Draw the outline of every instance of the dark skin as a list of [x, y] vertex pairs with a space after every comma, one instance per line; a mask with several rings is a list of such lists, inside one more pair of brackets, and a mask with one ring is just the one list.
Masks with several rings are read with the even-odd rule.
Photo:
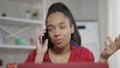
[[[46, 52], [48, 50], [48, 53], [50, 58], [53, 64], [54, 63], [67, 63], [69, 59], [71, 53], [70, 44], [71, 35], [74, 31], [74, 26], [72, 25], [71, 27], [70, 24], [69, 18], [62, 13], [60, 12], [56, 12], [54, 13], [53, 13], [48, 16], [47, 23], [48, 32], [50, 39], [54, 46], [52, 46], [54, 47], [50, 49], [50, 48], [48, 49], [48, 39], [45, 40], [44, 45], [45, 46], [41, 46], [41, 44], [39, 42], [39, 37], [44, 36], [45, 31], [46, 33], [45, 29], [42, 29], [38, 35], [37, 34], [36, 47], [36, 51], [37, 55], [36, 53], [35, 63], [42, 63], [43, 61], [44, 55]], [[110, 56], [114, 53], [119, 49], [120, 49], [120, 35], [119, 37], [115, 37], [117, 38], [113, 41], [109, 36], [107, 39], [107, 41], [105, 41], [105, 48], [103, 52], [101, 53], [99, 62], [107, 62]]]

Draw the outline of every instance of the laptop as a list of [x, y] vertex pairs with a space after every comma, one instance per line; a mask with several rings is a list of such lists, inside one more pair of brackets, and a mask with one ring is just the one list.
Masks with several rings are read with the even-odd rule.
[[41, 64], [37, 64], [27, 63], [29, 64], [25, 63], [27, 64], [18, 64], [18, 67], [16, 68], [109, 68], [107, 63], [72, 63], [62, 64], [64, 63], [58, 64], [60, 63], [56, 64], [46, 63]]

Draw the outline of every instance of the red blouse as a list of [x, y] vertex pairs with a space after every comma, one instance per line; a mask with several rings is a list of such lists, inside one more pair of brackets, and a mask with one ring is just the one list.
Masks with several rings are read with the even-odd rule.
[[[71, 49], [72, 51], [68, 62], [94, 62], [94, 57], [92, 53], [93, 52], [90, 52], [87, 48], [80, 46], [76, 46], [76, 44], [71, 44], [70, 47], [71, 45]], [[34, 49], [29, 55], [26, 60], [25, 63], [34, 63], [35, 58], [36, 54], [36, 49]], [[43, 63], [52, 63], [48, 54], [47, 52], [44, 57]]]

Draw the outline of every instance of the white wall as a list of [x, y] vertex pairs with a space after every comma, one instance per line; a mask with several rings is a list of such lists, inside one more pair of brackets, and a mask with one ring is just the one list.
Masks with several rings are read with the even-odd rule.
[[[31, 14], [35, 9], [41, 8], [42, 5], [43, 5], [42, 2], [41, 2], [42, 0], [35, 0], [34, 2], [33, 0], [29, 0], [29, 1], [28, 0], [25, 0], [25, 1], [24, 0], [0, 0], [0, 17], [3, 14], [4, 11], [7, 14], [8, 17], [17, 17], [17, 18], [25, 18], [26, 16], [25, 16], [26, 15], [26, 10], [30, 10], [31, 11]], [[41, 16], [42, 14], [40, 16]], [[41, 3], [40, 2], [41, 2]], [[40, 5], [39, 4], [40, 4]], [[41, 17], [40, 17], [41, 18]]]
[[100, 47], [101, 51], [103, 51], [105, 47], [104, 42], [107, 36], [108, 20], [108, 13], [107, 0], [99, 0], [98, 3], [98, 14], [97, 18], [99, 23], [99, 29], [100, 39], [100, 43], [101, 49]]
[[[7, 15], [8, 16], [12, 17], [25, 18], [25, 15], [24, 17], [26, 9], [25, 10], [26, 6], [28, 9], [26, 10], [29, 10], [31, 6], [29, 4], [29, 6], [25, 4], [21, 5], [20, 4], [19, 2], [13, 1], [9, 0], [11, 1], [7, 0], [1, 0], [0, 3], [0, 16], [4, 11]], [[24, 7], [23, 8], [23, 6], [24, 6]], [[19, 7], [21, 8], [18, 8]]]
[[67, 4], [67, 6], [71, 11], [76, 20], [97, 20], [98, 8], [98, 0], [50, 0], [49, 3], [49, 5], [48, 6], [53, 3], [56, 2], [63, 2], [66, 6]]

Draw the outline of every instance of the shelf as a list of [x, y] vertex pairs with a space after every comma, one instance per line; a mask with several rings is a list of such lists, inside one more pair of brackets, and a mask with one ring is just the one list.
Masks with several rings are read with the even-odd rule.
[[6, 17], [0, 17], [0, 23], [5, 23], [9, 24], [7, 23], [12, 24], [26, 24], [24, 23], [28, 24], [37, 25], [42, 25], [43, 23], [44, 22], [39, 20], [35, 20], [23, 19], [18, 18]]
[[[0, 44], [0, 49], [4, 49], [2, 50], [7, 49], [35, 49], [35, 45], [13, 45], [15, 44], [11, 45], [10, 43], [14, 43], [16, 38], [19, 38], [24, 37], [28, 42], [30, 37], [31, 39], [32, 35], [34, 39], [34, 37], [40, 30], [44, 24], [44, 22], [46, 15], [46, 11], [47, 7], [46, 9], [47, 4], [48, 4], [46, 0], [1, 0], [0, 2], [2, 3], [0, 7], [0, 11], [1, 9], [0, 14], [4, 14], [2, 13], [5, 12], [7, 16], [6, 17], [2, 16], [0, 16], [0, 28], [3, 34], [3, 30], [5, 34], [6, 33], [5, 39], [7, 39], [8, 40], [7, 45]], [[39, 14], [38, 19], [31, 19], [32, 17], [33, 12], [36, 12], [37, 10]], [[30, 10], [30, 17], [31, 17], [30, 19], [26, 19], [26, 10]], [[3, 39], [5, 38], [1, 35]], [[4, 33], [3, 35], [5, 35]], [[12, 7], [14, 8], [11, 8]], [[9, 9], [10, 8], [12, 9]]]
[[0, 48], [4, 48], [15, 49], [35, 49], [35, 45], [0, 45]]

